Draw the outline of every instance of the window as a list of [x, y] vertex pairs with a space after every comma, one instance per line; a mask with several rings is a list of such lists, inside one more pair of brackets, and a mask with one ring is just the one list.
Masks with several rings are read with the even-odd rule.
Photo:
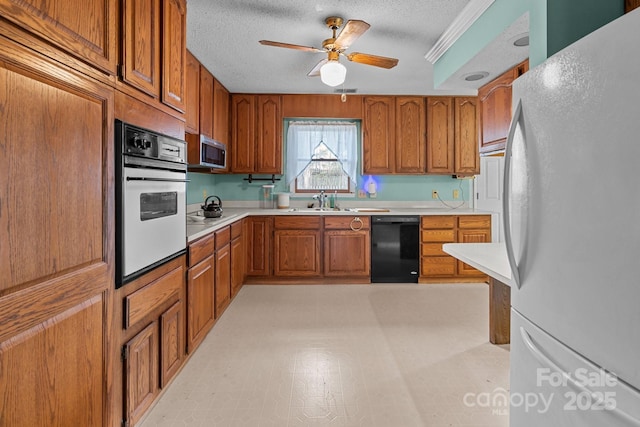
[[331, 190], [344, 193], [349, 192], [351, 187], [349, 175], [345, 172], [337, 156], [329, 149], [329, 148], [321, 141], [314, 151], [310, 161], [304, 170], [298, 176], [295, 181], [295, 192], [316, 192], [320, 190]]
[[287, 152], [286, 173], [287, 181], [296, 193], [315, 192], [322, 190], [336, 191], [342, 193], [352, 192], [356, 182], [357, 165], [358, 125], [352, 122], [291, 121], [289, 125], [287, 136]]

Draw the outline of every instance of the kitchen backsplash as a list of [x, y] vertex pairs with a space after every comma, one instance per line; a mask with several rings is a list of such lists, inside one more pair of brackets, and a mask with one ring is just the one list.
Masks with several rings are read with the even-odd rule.
[[[432, 197], [432, 191], [436, 190], [442, 200], [448, 202], [469, 201], [472, 190], [472, 179], [456, 179], [449, 176], [423, 175], [416, 176], [394, 175], [379, 175], [372, 177], [377, 184], [377, 198], [371, 198], [367, 195], [365, 199], [340, 195], [341, 199], [361, 202], [368, 201], [372, 203], [380, 202], [421, 201], [436, 202]], [[188, 173], [187, 198], [187, 204], [201, 203], [205, 194], [218, 196], [224, 201], [252, 201], [259, 202], [261, 195], [261, 185], [270, 183], [270, 181], [255, 181], [251, 183], [243, 179], [249, 175], [230, 174], [226, 175], [217, 175], [198, 173]], [[277, 176], [283, 179], [275, 183], [274, 193], [290, 191], [285, 183], [284, 176]], [[358, 189], [365, 189], [370, 176], [366, 175], [358, 177]], [[454, 190], [458, 190], [459, 194], [458, 199], [454, 199]], [[311, 201], [311, 195], [303, 196]], [[259, 177], [266, 177], [266, 175], [259, 175]]]

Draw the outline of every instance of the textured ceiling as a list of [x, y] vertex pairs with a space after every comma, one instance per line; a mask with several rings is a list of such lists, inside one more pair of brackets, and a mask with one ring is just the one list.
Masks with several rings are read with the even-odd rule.
[[[348, 69], [344, 89], [356, 89], [359, 94], [414, 94], [419, 95], [450, 94], [475, 94], [477, 87], [493, 78], [471, 84], [461, 81], [459, 86], [449, 78], [442, 90], [433, 90], [433, 66], [423, 57], [470, 0], [416, 0], [400, 1], [378, 0], [331, 0], [323, 1], [273, 0], [188, 0], [187, 25], [187, 48], [233, 93], [333, 93], [334, 89], [322, 84], [318, 77], [308, 77], [307, 73], [326, 55], [260, 45], [258, 41], [264, 39], [321, 48], [323, 39], [331, 38], [331, 32], [323, 23], [327, 16], [339, 16], [345, 19], [361, 19], [372, 25], [347, 51], [394, 57], [399, 59], [399, 65], [389, 70], [350, 62], [342, 56], [341, 61]], [[490, 62], [503, 70], [517, 62], [501, 65], [494, 54]], [[475, 66], [484, 66], [479, 58]]]

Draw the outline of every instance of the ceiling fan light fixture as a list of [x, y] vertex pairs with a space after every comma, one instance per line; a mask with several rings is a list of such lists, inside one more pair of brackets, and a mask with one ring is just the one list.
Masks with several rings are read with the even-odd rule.
[[335, 60], [330, 60], [323, 65], [320, 69], [320, 73], [321, 81], [325, 84], [329, 86], [334, 87], [344, 83], [346, 76], [346, 67], [339, 62]]

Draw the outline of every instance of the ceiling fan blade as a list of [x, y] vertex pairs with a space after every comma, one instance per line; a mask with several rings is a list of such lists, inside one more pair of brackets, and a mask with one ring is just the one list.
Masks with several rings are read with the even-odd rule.
[[307, 75], [310, 77], [316, 77], [320, 76], [320, 69], [324, 64], [328, 62], [328, 59], [323, 59], [315, 65], [315, 66]]
[[325, 52], [324, 50], [312, 47], [305, 46], [286, 43], [272, 41], [266, 40], [260, 40], [259, 43], [263, 45], [269, 46], [286, 48], [305, 51], [314, 52]]
[[334, 43], [336, 45], [341, 49], [346, 49], [354, 42], [365, 32], [370, 28], [370, 24], [364, 21], [360, 20], [349, 20], [336, 39]]
[[354, 62], [375, 66], [388, 69], [395, 67], [398, 63], [399, 60], [395, 58], [385, 57], [368, 54], [361, 53], [357, 52], [353, 52], [353, 53], [346, 55], [347, 59]]

